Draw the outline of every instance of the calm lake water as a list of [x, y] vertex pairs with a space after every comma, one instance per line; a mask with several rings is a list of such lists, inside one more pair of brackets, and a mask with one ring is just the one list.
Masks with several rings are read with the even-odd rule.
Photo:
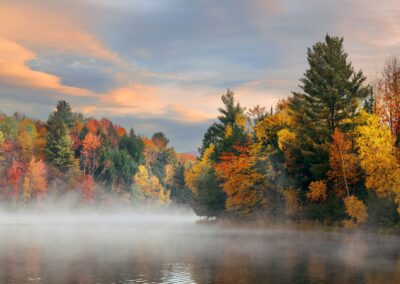
[[143, 217], [125, 215], [108, 217], [84, 217], [76, 216], [72, 219], [67, 216], [54, 218], [0, 217], [0, 283], [400, 283], [400, 238], [396, 236], [380, 236], [369, 234], [318, 233], [290, 230], [266, 229], [241, 229], [223, 228], [211, 225], [196, 225], [194, 216], [184, 217], [173, 216]]

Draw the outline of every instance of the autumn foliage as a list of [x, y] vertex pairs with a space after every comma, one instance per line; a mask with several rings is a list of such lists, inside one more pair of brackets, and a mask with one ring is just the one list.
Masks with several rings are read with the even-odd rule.
[[353, 195], [344, 198], [345, 208], [347, 214], [350, 218], [349, 220], [345, 220], [344, 223], [345, 227], [350, 228], [352, 228], [360, 225], [366, 222], [368, 217], [367, 209], [364, 203], [356, 197]]
[[23, 186], [24, 190], [24, 194], [23, 195], [25, 200], [29, 200], [32, 197], [43, 197], [47, 188], [47, 167], [45, 163], [41, 160], [37, 160], [34, 158], [32, 158], [28, 165], [26, 174], [24, 178]]
[[[382, 225], [382, 219], [389, 226], [395, 226], [398, 222], [400, 207], [400, 66], [398, 59], [394, 58], [388, 61], [375, 89], [366, 83], [367, 79], [360, 70], [356, 72], [344, 50], [343, 38], [326, 35], [325, 39], [315, 44], [307, 50], [308, 67], [300, 81], [300, 90], [267, 111], [265, 107], [257, 105], [247, 111], [235, 100], [233, 91], [229, 90], [221, 98], [222, 104], [217, 121], [211, 124], [204, 135], [199, 158], [186, 174], [186, 180], [193, 193], [195, 212], [202, 216], [234, 216], [238, 218], [256, 218], [264, 214], [269, 217], [284, 216], [290, 219], [302, 219], [334, 224], [341, 224], [347, 227], [357, 227], [366, 223]], [[226, 195], [219, 195], [221, 191]]]
[[248, 146], [233, 146], [234, 152], [228, 152], [224, 153], [219, 157], [220, 161], [215, 167], [217, 175], [224, 181], [222, 187], [227, 195], [226, 207], [228, 211], [237, 211], [244, 214], [246, 213], [257, 204], [261, 204], [263, 201], [263, 194], [258, 185], [262, 182], [264, 175], [257, 171], [255, 167], [258, 157], [252, 153], [252, 149]]
[[354, 227], [375, 224], [396, 227], [400, 216], [400, 65], [397, 58], [388, 61], [375, 89], [366, 83], [367, 78], [353, 67], [344, 49], [343, 38], [326, 35], [323, 41], [318, 42], [307, 50], [308, 67], [300, 79], [299, 90], [266, 112], [267, 107], [258, 105], [247, 110], [235, 98], [234, 92], [228, 89], [221, 97], [222, 106], [218, 108], [219, 114], [205, 132], [197, 157], [191, 154], [177, 154], [164, 132], [156, 132], [150, 137], [139, 135], [132, 129], [128, 131], [105, 118], [88, 118], [79, 113], [75, 113], [67, 102], [60, 101], [46, 122], [34, 120], [17, 113], [13, 116], [0, 114], [0, 193], [2, 201], [13, 206], [44, 197], [51, 192], [57, 197], [72, 192], [80, 194], [80, 202], [90, 204], [118, 198], [128, 205], [145, 204], [155, 206], [166, 206], [173, 202], [190, 205], [197, 215], [205, 217], [281, 220], [303, 220]]
[[312, 201], [316, 201], [314, 202], [321, 201], [325, 201], [327, 198], [327, 187], [326, 182], [322, 181], [314, 181], [310, 183], [309, 187], [309, 191], [307, 194], [307, 198], [308, 198]]
[[[168, 140], [162, 132], [158, 132], [151, 139], [136, 135], [132, 128], [129, 133], [121, 126], [115, 125], [109, 120], [105, 118], [100, 119], [88, 118], [79, 113], [75, 113], [67, 102], [60, 101], [46, 122], [31, 119], [17, 113], [13, 116], [0, 115], [0, 199], [5, 205], [17, 208], [31, 201], [40, 200], [44, 203], [48, 196], [61, 199], [67, 193], [77, 194], [81, 203], [92, 204], [109, 200], [119, 199], [128, 205], [135, 204], [146, 199], [154, 200], [153, 205], [166, 206], [174, 199], [179, 203], [184, 196], [186, 203], [191, 201], [185, 194], [189, 192], [182, 171], [193, 163], [193, 157], [186, 155], [178, 156], [174, 149], [168, 145]], [[177, 184], [180, 188], [172, 188]]]
[[343, 197], [346, 195], [350, 195], [353, 186], [359, 181], [360, 177], [359, 159], [353, 149], [351, 140], [343, 133], [336, 129], [335, 129], [330, 146], [329, 155], [329, 164], [330, 168], [327, 174], [328, 179], [332, 182], [334, 189], [338, 195]]

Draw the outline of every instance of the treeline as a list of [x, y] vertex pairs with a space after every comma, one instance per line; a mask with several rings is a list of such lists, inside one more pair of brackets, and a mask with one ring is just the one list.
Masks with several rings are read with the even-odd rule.
[[69, 104], [60, 100], [46, 122], [30, 119], [16, 112], [13, 116], [0, 115], [0, 198], [3, 204], [12, 208], [18, 208], [32, 201], [44, 202], [49, 195], [59, 197], [72, 192], [79, 197], [78, 201], [82, 204], [110, 204], [115, 200], [119, 200], [129, 205], [146, 204], [165, 206], [173, 201], [177, 203], [190, 203], [191, 193], [187, 187], [184, 178], [185, 171], [193, 160], [190, 155], [177, 154], [173, 148], [168, 145], [169, 141], [162, 132], [155, 133], [151, 138], [136, 135], [133, 129], [128, 132], [122, 127], [114, 124], [109, 120], [104, 118], [100, 120], [85, 117], [81, 114], [73, 112]]
[[235, 100], [233, 92], [229, 91], [222, 97], [223, 107], [219, 109], [218, 121], [210, 126], [204, 136], [199, 159], [186, 174], [186, 180], [193, 193], [193, 207], [197, 214], [210, 217], [261, 218], [291, 219], [295, 221], [312, 220], [327, 224], [340, 224], [346, 227], [355, 227], [361, 225], [374, 225], [394, 227], [399, 223], [400, 201], [400, 62], [395, 58], [388, 60], [380, 78], [373, 86], [366, 84], [366, 78], [361, 71], [355, 71], [343, 48], [343, 39], [327, 35], [324, 41], [317, 43], [307, 50], [307, 59], [309, 66], [300, 80], [301, 92], [293, 92], [291, 96], [279, 102], [274, 111], [266, 111], [264, 107], [257, 106], [247, 111]]

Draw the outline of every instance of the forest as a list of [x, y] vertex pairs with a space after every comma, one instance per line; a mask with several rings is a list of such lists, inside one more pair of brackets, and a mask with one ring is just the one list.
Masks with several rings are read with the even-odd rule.
[[85, 118], [82, 114], [73, 112], [71, 106], [65, 101], [60, 101], [46, 122], [30, 119], [18, 113], [11, 116], [2, 115], [0, 121], [1, 165], [1, 199], [4, 206], [11, 208], [24, 207], [28, 202], [41, 203], [56, 199], [61, 200], [68, 192], [79, 196], [77, 205], [93, 204], [110, 205], [117, 200], [127, 205], [140, 204], [159, 206], [166, 206], [172, 202], [189, 204], [191, 195], [185, 184], [184, 177], [185, 170], [194, 159], [190, 154], [177, 154], [173, 148], [168, 146], [169, 141], [162, 132], [155, 133], [151, 138], [136, 135], [133, 129], [128, 132], [124, 128], [114, 124], [108, 119]]
[[218, 118], [206, 131], [197, 158], [189, 154], [177, 153], [161, 131], [149, 137], [136, 134], [134, 129], [127, 130], [105, 118], [99, 120], [74, 112], [68, 102], [60, 100], [46, 121], [35, 120], [18, 113], [11, 116], [0, 114], [0, 199], [3, 206], [12, 209], [22, 208], [29, 203], [46, 203], [70, 193], [77, 193], [79, 205], [106, 205], [118, 200], [129, 206], [147, 205], [155, 207], [166, 207], [176, 204], [191, 206], [198, 216], [237, 220], [310, 221], [349, 228], [372, 226], [397, 228], [400, 218], [400, 62], [396, 57], [388, 58], [378, 79], [369, 85], [362, 71], [356, 71], [343, 48], [343, 38], [327, 36], [323, 41], [315, 43], [307, 52], [308, 68], [300, 79], [299, 91], [294, 92], [270, 109], [259, 105], [246, 109], [236, 100], [233, 91], [229, 90], [223, 96]]

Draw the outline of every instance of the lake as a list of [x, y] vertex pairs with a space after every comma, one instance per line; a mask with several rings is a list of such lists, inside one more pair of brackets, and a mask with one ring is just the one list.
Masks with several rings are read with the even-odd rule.
[[0, 217], [0, 283], [262, 283], [400, 283], [400, 238], [396, 236], [388, 236], [363, 233], [333, 233], [300, 231], [285, 229], [263, 229], [225, 228], [214, 225], [201, 225], [195, 223], [196, 219], [192, 214], [187, 216], [112, 214], [111, 215], [35, 216], [9, 215]]

